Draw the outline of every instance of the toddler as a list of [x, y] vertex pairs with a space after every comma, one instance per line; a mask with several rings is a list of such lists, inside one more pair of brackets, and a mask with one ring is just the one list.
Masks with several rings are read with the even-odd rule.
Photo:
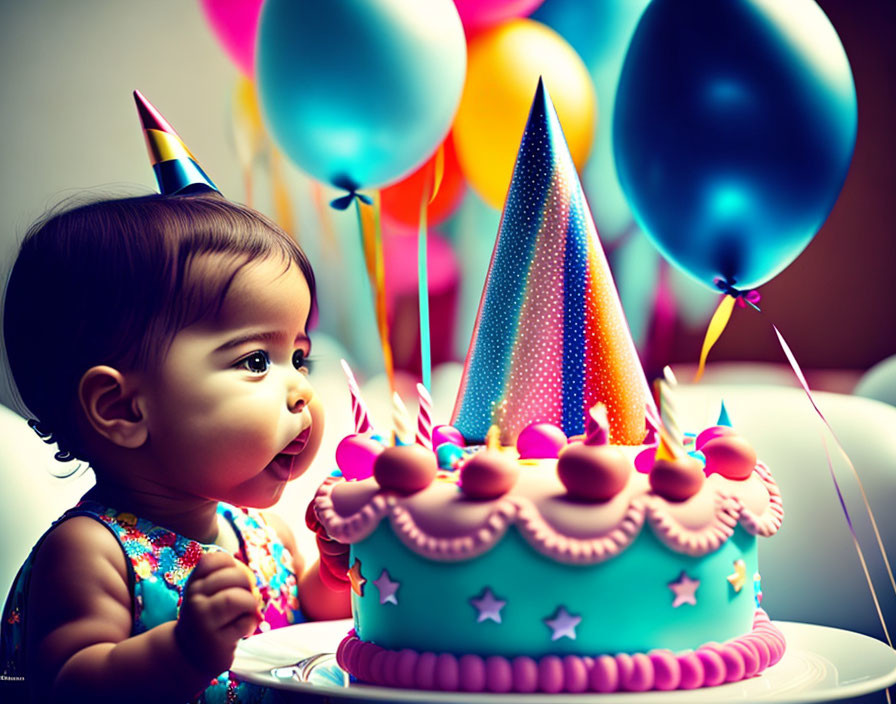
[[34, 700], [103, 701], [118, 695], [128, 701], [264, 701], [274, 694], [227, 675], [240, 637], [307, 619], [337, 618], [349, 615], [347, 595], [324, 587], [317, 567], [305, 571], [288, 526], [264, 510], [277, 502], [286, 484], [306, 471], [320, 444], [324, 414], [308, 378], [309, 320], [315, 306], [314, 275], [300, 247], [265, 216], [222, 198], [167, 123], [138, 95], [138, 103], [162, 194], [89, 203], [45, 218], [26, 235], [10, 276], [4, 302], [4, 337], [14, 381], [39, 433], [58, 444], [57, 458], [86, 460], [95, 473], [96, 485], [41, 538], [17, 577], [4, 608], [0, 673]]

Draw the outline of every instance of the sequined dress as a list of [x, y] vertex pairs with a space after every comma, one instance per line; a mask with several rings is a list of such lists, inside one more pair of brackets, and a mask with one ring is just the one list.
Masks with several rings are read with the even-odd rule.
[[[188, 578], [203, 553], [221, 548], [191, 540], [136, 516], [103, 506], [90, 500], [82, 500], [78, 505], [65, 513], [54, 525], [76, 516], [88, 516], [100, 522], [116, 537], [126, 555], [133, 614], [131, 636], [137, 635], [167, 621], [177, 618]], [[262, 611], [264, 618], [257, 630], [261, 632], [304, 621], [298, 602], [297, 579], [293, 570], [292, 556], [258, 511], [235, 508], [222, 502], [218, 507], [218, 514], [231, 524], [241, 546], [236, 556], [251, 568], [264, 604]], [[4, 689], [18, 688], [23, 701], [28, 695], [24, 680], [26, 603], [33, 559], [42, 542], [41, 538], [20, 570], [12, 586], [4, 608], [0, 641], [0, 679]], [[208, 704], [223, 702], [273, 702], [276, 696], [275, 692], [240, 681], [226, 671], [214, 679], [195, 701]]]

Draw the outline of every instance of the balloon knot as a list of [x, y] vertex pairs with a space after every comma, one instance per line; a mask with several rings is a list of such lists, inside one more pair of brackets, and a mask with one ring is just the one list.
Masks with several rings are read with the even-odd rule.
[[727, 281], [719, 278], [714, 282], [717, 287], [723, 294], [732, 296], [740, 307], [746, 308], [747, 304], [759, 311], [758, 304], [762, 298], [759, 291], [755, 289], [739, 289]]
[[359, 186], [354, 181], [346, 177], [340, 176], [333, 179], [333, 185], [348, 191], [346, 195], [338, 197], [330, 202], [331, 207], [338, 210], [345, 210], [351, 206], [352, 202], [356, 199], [367, 205], [372, 205], [372, 198], [357, 192]]

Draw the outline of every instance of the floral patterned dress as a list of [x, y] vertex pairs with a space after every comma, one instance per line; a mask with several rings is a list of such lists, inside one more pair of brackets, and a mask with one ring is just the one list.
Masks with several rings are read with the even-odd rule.
[[[177, 618], [188, 578], [203, 553], [220, 548], [186, 538], [131, 514], [116, 511], [89, 500], [84, 500], [64, 514], [54, 525], [75, 516], [89, 516], [109, 529], [119, 542], [127, 558], [133, 613], [131, 636], [135, 636], [160, 624]], [[250, 567], [263, 601], [263, 618], [257, 632], [305, 621], [299, 607], [296, 576], [292, 566], [292, 556], [259, 512], [220, 503], [217, 514], [229, 522], [239, 540], [240, 548], [236, 556]], [[26, 605], [33, 559], [42, 542], [41, 538], [20, 570], [8, 596], [3, 615], [0, 645], [0, 687], [20, 689], [22, 702], [28, 697], [25, 679], [25, 630], [23, 620], [27, 615]], [[226, 671], [214, 679], [195, 701], [210, 704], [221, 702], [272, 702], [276, 692], [240, 681]]]

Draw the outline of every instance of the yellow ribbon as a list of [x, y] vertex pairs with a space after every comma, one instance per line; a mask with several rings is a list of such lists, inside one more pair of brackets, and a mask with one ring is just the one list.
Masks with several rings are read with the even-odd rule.
[[377, 191], [374, 195], [374, 204], [371, 206], [364, 203], [359, 198], [355, 199], [367, 273], [373, 289], [377, 324], [382, 350], [384, 366], [391, 392], [395, 391], [393, 356], [389, 336], [385, 283], [384, 263], [380, 215], [380, 195]]
[[695, 382], [700, 380], [704, 371], [707, 358], [711, 349], [718, 340], [726, 327], [732, 313], [736, 300], [733, 296], [727, 295], [720, 302], [711, 319], [702, 346], [698, 368], [695, 377]]

